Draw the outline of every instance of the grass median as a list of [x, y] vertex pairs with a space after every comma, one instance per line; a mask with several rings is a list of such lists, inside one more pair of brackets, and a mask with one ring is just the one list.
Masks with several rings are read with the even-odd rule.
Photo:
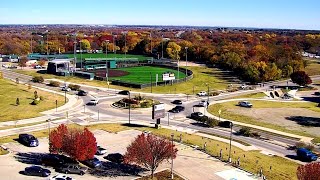
[[[269, 179], [279, 180], [286, 179], [296, 179], [296, 171], [298, 164], [294, 162], [281, 157], [275, 156], [269, 156], [262, 154], [257, 151], [244, 151], [236, 147], [232, 146], [231, 156], [234, 161], [240, 158], [240, 167], [246, 170], [257, 174], [261, 167], [262, 168], [265, 176]], [[158, 136], [164, 137], [169, 139], [173, 132], [175, 141], [178, 141], [181, 133], [183, 143], [189, 145], [196, 145], [200, 147], [204, 147], [204, 143], [207, 143], [206, 150], [207, 148], [207, 153], [213, 156], [218, 156], [221, 149], [222, 149], [222, 160], [227, 162], [229, 149], [229, 144], [206, 138], [199, 136], [173, 130], [165, 129], [158, 129], [142, 126], [136, 125], [138, 126], [133, 125], [129, 126], [125, 124], [99, 124], [95, 125], [86, 126], [91, 130], [103, 130], [114, 133], [125, 130], [134, 129], [141, 131], [150, 131], [154, 134]], [[11, 135], [13, 136], [1, 137], [0, 140], [0, 144], [8, 142], [13, 142], [13, 139], [18, 138], [18, 135]], [[41, 131], [32, 132], [32, 134], [39, 138], [44, 137], [48, 137], [48, 130], [43, 130]], [[76, 125], [68, 125], [76, 128], [80, 128], [80, 126]]]
[[[32, 88], [30, 89], [25, 85], [17, 84], [11, 81], [3, 79], [0, 79], [0, 110], [1, 108], [0, 122], [7, 121], [23, 119], [35, 117], [40, 116], [40, 112], [56, 108], [55, 100], [59, 101], [58, 102], [58, 106], [64, 105], [64, 96], [57, 95], [37, 89]], [[33, 105], [29, 104], [34, 100], [34, 91], [37, 91], [38, 97], [42, 96], [43, 100], [37, 105]], [[19, 105], [17, 105], [17, 98], [19, 98]]]

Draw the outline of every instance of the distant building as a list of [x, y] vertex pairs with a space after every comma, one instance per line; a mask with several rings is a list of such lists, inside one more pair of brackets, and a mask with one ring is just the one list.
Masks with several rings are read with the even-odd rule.
[[50, 55], [45, 55], [37, 53], [31, 53], [33, 54], [28, 54], [27, 58], [30, 60], [36, 60], [45, 59], [49, 60], [58, 59], [68, 59], [68, 56], [62, 54]]
[[17, 55], [1, 55], [1, 57], [0, 57], [3, 63], [4, 62], [8, 62], [17, 63], [19, 60], [19, 56]]

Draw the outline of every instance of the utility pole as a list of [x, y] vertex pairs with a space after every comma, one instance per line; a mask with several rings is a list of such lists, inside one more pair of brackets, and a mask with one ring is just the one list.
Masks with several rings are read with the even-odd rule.
[[74, 71], [76, 71], [76, 65], [77, 61], [76, 56], [76, 46], [77, 42], [76, 39], [76, 35], [75, 33], [74, 46]]
[[129, 94], [129, 125], [131, 122], [130, 123], [131, 119], [131, 93], [130, 90], [128, 96]]
[[80, 47], [79, 46], [80, 52], [80, 68], [81, 70], [83, 66], [82, 63], [82, 46], [81, 48], [82, 43], [80, 39], [79, 43]]
[[124, 48], [125, 54], [125, 59], [126, 57], [126, 50], [127, 52], [126, 43], [126, 38], [127, 32], [124, 33], [125, 41], [125, 50]]
[[162, 43], [162, 50], [161, 59], [163, 59], [163, 33], [162, 35], [162, 41], [161, 39]]
[[150, 33], [150, 53], [152, 56], [152, 30]]
[[49, 31], [47, 30], [46, 38], [47, 40], [46, 39], [47, 43], [47, 57], [49, 55], [48, 42], [48, 37]]

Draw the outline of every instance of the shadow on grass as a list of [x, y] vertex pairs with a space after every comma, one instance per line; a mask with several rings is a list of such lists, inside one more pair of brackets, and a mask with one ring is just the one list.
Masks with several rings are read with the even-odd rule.
[[111, 162], [102, 162], [102, 166], [101, 167], [96, 169], [92, 169], [90, 172], [90, 174], [98, 177], [108, 177], [127, 176], [132, 176], [132, 175], [136, 176], [140, 173], [146, 171], [146, 169], [140, 167], [135, 165], [123, 164], [119, 164]]
[[285, 157], [295, 160], [301, 160], [297, 157], [299, 156], [293, 155], [286, 155]]
[[312, 117], [298, 116], [289, 116], [291, 117], [286, 117], [287, 120], [295, 121], [298, 124], [303, 126], [314, 127], [320, 127], [320, 118], [316, 117]]
[[135, 128], [133, 127], [140, 128], [146, 128], [150, 126], [148, 126], [136, 124], [129, 123], [131, 124], [127, 123], [123, 123], [125, 124], [122, 124], [122, 126], [131, 127]]
[[193, 125], [203, 127], [210, 127], [206, 124], [197, 122], [192, 122], [194, 123], [190, 123]]
[[47, 74], [47, 70], [38, 70], [37, 73], [42, 74]]
[[320, 103], [320, 98], [318, 97], [300, 97], [305, 101], [311, 102]]

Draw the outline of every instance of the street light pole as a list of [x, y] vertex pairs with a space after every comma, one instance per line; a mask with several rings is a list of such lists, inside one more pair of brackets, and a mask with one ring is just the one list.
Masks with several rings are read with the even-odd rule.
[[152, 56], [152, 32], [150, 32], [150, 53]]
[[79, 44], [80, 46], [79, 50], [80, 48], [80, 68], [81, 70], [83, 65], [82, 64], [82, 46], [81, 48], [82, 43], [80, 39]]
[[109, 40], [107, 40], [106, 43], [106, 78], [107, 82], [109, 82], [108, 77], [109, 73], [108, 75], [108, 65], [107, 56], [108, 48]]
[[179, 65], [178, 52], [179, 51], [175, 51], [176, 53], [176, 58], [178, 62], [178, 81], [180, 79], [179, 76], [180, 74]]
[[126, 57], [126, 50], [127, 52], [126, 48], [127, 50], [126, 45], [126, 36], [127, 32], [124, 33], [125, 39], [125, 50], [124, 48], [125, 54], [125, 59]]
[[48, 124], [48, 131], [49, 143], [50, 145], [50, 123], [51, 119], [49, 119], [47, 120]]
[[150, 83], [151, 87], [150, 85], [151, 89], [150, 90], [152, 94], [152, 73], [150, 71]]
[[172, 143], [171, 156], [171, 179], [173, 179], [173, 143], [174, 135], [172, 132], [171, 137]]
[[[48, 42], [48, 33], [49, 33], [48, 31], [46, 35], [47, 43], [47, 56], [49, 55]], [[47, 58], [48, 58], [49, 57], [47, 57]]]
[[233, 124], [234, 123], [230, 122], [230, 138], [229, 151], [229, 157], [228, 161], [231, 162], [231, 149], [232, 135], [232, 130]]
[[67, 101], [66, 94], [66, 88], [65, 90], [65, 105]]

